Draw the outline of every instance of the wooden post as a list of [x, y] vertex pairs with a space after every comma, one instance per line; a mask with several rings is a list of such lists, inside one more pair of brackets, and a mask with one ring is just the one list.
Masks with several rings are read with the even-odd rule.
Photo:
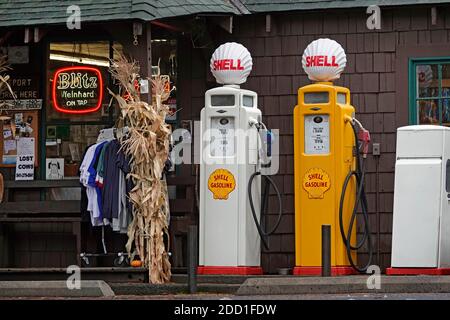
[[[122, 23], [112, 23], [106, 31], [115, 39], [123, 45], [124, 53], [132, 59], [138, 61], [140, 68], [140, 75], [142, 79], [151, 78], [152, 55], [151, 44], [151, 26], [150, 22], [143, 22], [138, 26], [136, 22], [126, 23], [120, 22]], [[145, 101], [151, 105], [151, 85], [149, 82], [149, 92], [141, 95], [142, 101]], [[141, 33], [140, 35], [136, 34], [136, 39], [134, 33]]]
[[[152, 67], [152, 61], [151, 38], [151, 26], [150, 22], [143, 24], [142, 35], [137, 37], [138, 44], [136, 47], [133, 43], [133, 50], [134, 52], [133, 57], [139, 62], [140, 68], [140, 73], [141, 79], [151, 79]], [[151, 105], [152, 98], [151, 95], [151, 84], [149, 81], [149, 87], [148, 93], [141, 94], [141, 100], [146, 102]]]
[[188, 229], [188, 285], [189, 293], [197, 293], [197, 275], [198, 253], [198, 247], [197, 226], [192, 224]]
[[327, 277], [331, 276], [331, 226], [329, 225], [322, 225], [322, 277]]

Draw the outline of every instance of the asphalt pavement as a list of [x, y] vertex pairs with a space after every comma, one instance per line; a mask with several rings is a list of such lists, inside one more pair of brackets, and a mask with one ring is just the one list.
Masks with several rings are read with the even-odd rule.
[[265, 300], [348, 300], [450, 300], [450, 293], [403, 293], [381, 294], [373, 293], [375, 294], [319, 294], [287, 295], [268, 295], [262, 296], [258, 295], [250, 296], [226, 295], [218, 294], [196, 294], [192, 295], [186, 294], [172, 295], [174, 294], [164, 295], [125, 295], [109, 297], [35, 297], [6, 297], [0, 298], [0, 300], [175, 300], [179, 301], [186, 300], [204, 300], [227, 301]]

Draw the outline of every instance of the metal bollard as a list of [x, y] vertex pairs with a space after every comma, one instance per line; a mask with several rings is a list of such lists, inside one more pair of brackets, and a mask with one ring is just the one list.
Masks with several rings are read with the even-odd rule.
[[327, 277], [331, 276], [331, 226], [329, 225], [322, 225], [322, 277]]
[[188, 285], [189, 293], [197, 293], [197, 277], [198, 255], [198, 246], [197, 225], [192, 225], [188, 227], [188, 233], [187, 237], [188, 243]]

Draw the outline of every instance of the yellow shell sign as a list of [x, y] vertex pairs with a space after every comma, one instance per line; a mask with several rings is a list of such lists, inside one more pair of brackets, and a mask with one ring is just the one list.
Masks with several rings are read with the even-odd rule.
[[235, 188], [236, 184], [235, 179], [232, 173], [225, 169], [217, 169], [209, 175], [208, 184], [208, 188], [213, 194], [213, 198], [219, 200], [227, 200], [229, 195]]
[[310, 199], [321, 199], [324, 197], [324, 193], [330, 188], [330, 179], [328, 174], [323, 170], [319, 168], [312, 168], [307, 171], [303, 179], [303, 187], [308, 193]]

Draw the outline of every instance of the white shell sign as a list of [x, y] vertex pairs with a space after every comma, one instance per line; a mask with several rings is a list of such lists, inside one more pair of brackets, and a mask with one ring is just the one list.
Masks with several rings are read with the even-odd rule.
[[241, 44], [232, 42], [223, 44], [216, 49], [211, 58], [210, 65], [211, 71], [219, 84], [239, 85], [245, 82], [252, 69], [252, 58], [248, 50]]
[[347, 63], [345, 51], [339, 43], [330, 39], [318, 39], [309, 44], [303, 53], [302, 62], [303, 69], [307, 73], [310, 80], [315, 81], [331, 81], [339, 78]]

